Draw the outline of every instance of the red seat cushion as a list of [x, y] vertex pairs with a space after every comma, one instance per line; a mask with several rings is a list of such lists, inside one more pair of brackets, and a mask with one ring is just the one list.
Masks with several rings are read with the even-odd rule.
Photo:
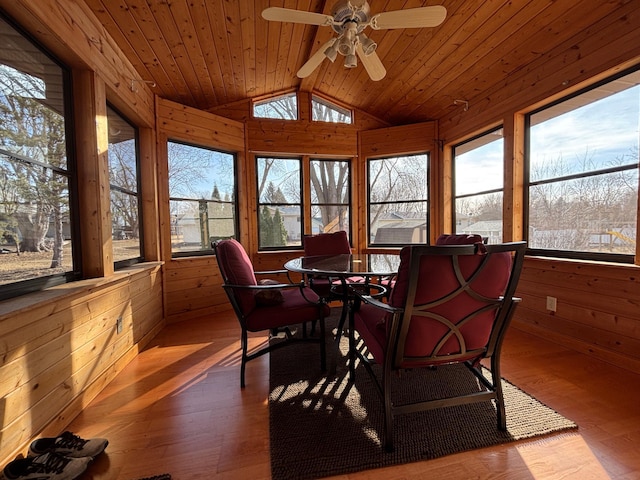
[[[310, 288], [304, 287], [304, 297], [299, 288], [288, 288], [282, 289], [283, 302], [277, 305], [263, 306], [252, 311], [246, 316], [246, 326], [248, 331], [260, 331], [277, 327], [291, 325], [312, 320], [318, 318], [318, 305], [308, 302], [318, 302], [319, 298]], [[321, 307], [325, 317], [330, 314], [330, 307], [323, 303]]]

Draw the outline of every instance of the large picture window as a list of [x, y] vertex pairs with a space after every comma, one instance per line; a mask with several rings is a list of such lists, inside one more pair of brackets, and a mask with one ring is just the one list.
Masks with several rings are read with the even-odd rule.
[[454, 147], [454, 189], [455, 195], [454, 212], [455, 232], [461, 234], [478, 234], [486, 238], [488, 243], [502, 243], [503, 203], [503, 186], [504, 156], [503, 149], [504, 145], [502, 132], [501, 128], [478, 136]]
[[[346, 160], [283, 158], [257, 157], [258, 220], [259, 228], [259, 249], [301, 248], [303, 233], [319, 234], [344, 230], [350, 235], [350, 162]], [[305, 218], [310, 218], [310, 230], [305, 229]], [[302, 199], [311, 198], [310, 204], [305, 204]], [[308, 179], [305, 175], [307, 164], [308, 165]]]
[[332, 232], [343, 230], [350, 234], [350, 162], [345, 160], [311, 160], [310, 167], [312, 234]]
[[303, 219], [302, 198], [301, 194], [302, 186], [301, 159], [257, 157], [257, 179], [259, 242], [259, 249], [270, 249], [302, 245]]
[[141, 226], [139, 174], [137, 139], [137, 130], [116, 111], [108, 106], [107, 111], [109, 145], [108, 150], [110, 185], [110, 205], [111, 203], [113, 257], [116, 266], [124, 266], [142, 259], [140, 224]]
[[391, 246], [428, 243], [428, 176], [429, 158], [428, 154], [413, 155], [368, 160], [368, 196], [369, 244], [377, 246]]
[[67, 156], [66, 107], [68, 100], [66, 93], [67, 73], [35, 45], [0, 17], [0, 38], [2, 45], [0, 52], [0, 300], [75, 278], [73, 271], [79, 271], [79, 265], [74, 265], [74, 208], [71, 191], [73, 169]]
[[636, 71], [605, 83], [571, 98], [528, 115], [528, 245], [539, 253], [581, 258], [609, 258], [622, 261], [632, 261], [636, 246], [638, 187], [638, 153], [640, 133], [640, 72]]
[[208, 253], [212, 253], [211, 242], [222, 238], [237, 237], [237, 229], [235, 155], [203, 147], [171, 141], [168, 144], [169, 182], [171, 229], [171, 247], [173, 256], [181, 256]]

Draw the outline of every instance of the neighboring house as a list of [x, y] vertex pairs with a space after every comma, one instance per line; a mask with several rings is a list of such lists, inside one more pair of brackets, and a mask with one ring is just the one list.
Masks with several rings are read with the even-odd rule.
[[456, 212], [456, 219], [455, 217], [456, 224], [456, 231], [460, 232], [466, 230], [474, 221], [474, 217], [470, 215], [462, 213]]
[[390, 212], [380, 216], [375, 225], [372, 226], [371, 232], [373, 236], [373, 243], [378, 244], [415, 244], [427, 242], [426, 214], [422, 212]]
[[[201, 215], [199, 205], [197, 208], [195, 202], [191, 202], [185, 203], [191, 207], [185, 211], [173, 216], [172, 221], [172, 236], [174, 239], [174, 243], [179, 243], [183, 245], [199, 245], [203, 242], [208, 244], [212, 239], [225, 238], [233, 236], [235, 232], [232, 208], [225, 204], [219, 204], [212, 201], [206, 201], [207, 208]], [[228, 208], [230, 212], [226, 211]]]
[[477, 234], [488, 239], [487, 243], [491, 244], [502, 243], [502, 220], [485, 220], [473, 223], [463, 228], [458, 227], [457, 231], [458, 233], [473, 234]]

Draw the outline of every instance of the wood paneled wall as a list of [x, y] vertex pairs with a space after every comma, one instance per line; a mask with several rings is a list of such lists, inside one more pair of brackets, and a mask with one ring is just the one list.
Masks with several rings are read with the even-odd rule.
[[[516, 325], [520, 328], [545, 337], [631, 370], [640, 372], [640, 267], [592, 262], [570, 261], [533, 257], [526, 260], [517, 294], [524, 298], [516, 313]], [[557, 311], [551, 312], [546, 310], [546, 296], [557, 297]]]
[[[162, 327], [160, 264], [145, 264], [145, 266], [132, 267], [109, 278], [93, 279], [66, 284], [33, 294], [0, 303], [0, 391], [2, 419], [0, 434], [0, 460], [6, 461], [22, 450], [36, 434], [57, 435], [100, 392]], [[122, 331], [117, 333], [117, 319], [122, 318]]]
[[[215, 113], [205, 112], [161, 99], [157, 103], [158, 158], [166, 159], [166, 142], [172, 139], [236, 153], [238, 157], [238, 172], [240, 223], [240, 239], [247, 250], [257, 270], [281, 269], [285, 261], [300, 254], [300, 250], [285, 252], [257, 252], [257, 206], [255, 178], [255, 155], [295, 155], [307, 158], [356, 158], [358, 150], [358, 132], [365, 128], [382, 127], [386, 124], [360, 112], [354, 112], [354, 123], [350, 125], [311, 121], [310, 106], [311, 96], [307, 93], [299, 93], [300, 119], [296, 121], [251, 118], [252, 101], [238, 102], [228, 106], [216, 108]], [[159, 180], [164, 267], [166, 317], [170, 322], [187, 320], [205, 315], [215, 317], [216, 312], [231, 308], [221, 286], [221, 280], [215, 259], [210, 256], [171, 259], [167, 182], [168, 174], [166, 160], [161, 160], [159, 164]], [[355, 224], [360, 222], [361, 209], [354, 207], [352, 217]], [[396, 142], [411, 133], [400, 129]], [[354, 163], [354, 177], [358, 166]]]
[[[6, 460], [41, 432], [56, 433], [69, 422], [163, 325], [163, 319], [185, 320], [229, 308], [221, 288], [214, 257], [170, 258], [166, 144], [169, 138], [237, 152], [239, 163], [240, 238], [252, 256], [257, 268], [271, 268], [300, 253], [256, 254], [256, 204], [254, 180], [254, 153], [290, 153], [355, 158], [354, 225], [361, 230], [366, 223], [364, 161], [365, 156], [384, 156], [435, 149], [435, 138], [451, 144], [497, 124], [505, 125], [505, 157], [510, 163], [504, 182], [511, 193], [521, 188], [521, 112], [618, 69], [640, 62], [640, 15], [632, 1], [625, 4], [615, 18], [602, 19], [598, 27], [564, 43], [512, 77], [498, 91], [488, 92], [483, 101], [453, 110], [433, 123], [393, 128], [369, 116], [356, 114], [354, 126], [314, 124], [306, 117], [293, 123], [251, 119], [249, 101], [215, 109], [218, 116], [156, 98], [83, 3], [70, 0], [0, 0], [0, 6], [71, 68], [85, 85], [93, 86], [121, 112], [144, 129], [141, 138], [146, 159], [155, 160], [149, 142], [157, 141], [157, 170], [148, 163], [144, 166], [145, 177], [157, 175], [157, 195], [153, 181], [143, 186], [144, 203], [151, 214], [145, 217], [145, 236], [149, 258], [166, 260], [163, 276], [159, 264], [150, 263], [112, 274], [107, 267], [109, 251], [101, 251], [96, 261], [106, 267], [96, 272], [106, 276], [58, 287], [39, 293], [0, 303], [0, 385], [3, 419], [0, 442], [0, 460]], [[519, 293], [523, 299], [515, 324], [640, 372], [640, 317], [637, 266], [601, 264], [530, 258], [526, 261]], [[438, 160], [432, 175], [432, 221], [432, 235], [447, 230], [443, 179], [450, 178], [446, 163]], [[522, 207], [514, 193], [505, 204], [507, 235], [517, 239], [521, 232]], [[558, 297], [558, 309], [553, 315], [545, 310], [546, 294]], [[100, 161], [89, 145], [84, 150], [91, 161]], [[116, 334], [116, 318], [123, 316], [123, 333]], [[96, 153], [102, 135], [96, 129], [94, 142]], [[97, 97], [85, 90], [91, 104]]]
[[[182, 321], [205, 315], [214, 316], [216, 312], [231, 308], [221, 287], [222, 283], [214, 256], [197, 256], [185, 258], [171, 258], [171, 251], [167, 150], [167, 142], [171, 140], [182, 141], [196, 145], [234, 153], [237, 157], [239, 188], [238, 200], [241, 212], [247, 212], [247, 196], [245, 158], [245, 128], [243, 123], [172, 102], [167, 100], [157, 99], [157, 124], [158, 166], [160, 209], [161, 245], [162, 255], [165, 260], [164, 268], [164, 302], [167, 321]], [[248, 231], [243, 227], [240, 240], [244, 245], [248, 240]], [[240, 224], [247, 225], [246, 216], [241, 215]]]
[[[71, 0], [0, 0], [0, 8], [27, 30], [71, 70], [74, 101], [75, 138], [78, 163], [81, 241], [73, 247], [81, 248], [85, 280], [63, 285], [0, 303], [0, 410], [2, 417], [0, 436], [0, 459], [3, 465], [37, 436], [58, 434], [122, 369], [164, 325], [161, 273], [159, 260], [155, 141], [155, 122], [153, 94], [84, 3]], [[144, 255], [149, 262], [114, 273], [111, 246], [111, 226], [106, 148], [108, 143], [105, 116], [107, 100], [141, 129], [139, 139], [143, 177], [141, 187], [145, 245]], [[122, 331], [117, 333], [117, 318], [122, 318]]]
[[[593, 29], [589, 29], [559, 45], [508, 80], [500, 89], [487, 93], [483, 101], [453, 110], [438, 121], [440, 137], [445, 140], [445, 159], [453, 144], [497, 125], [504, 125], [505, 155], [504, 240], [517, 240], [523, 238], [524, 118], [525, 113], [623, 70], [640, 63], [640, 11], [629, 1], [616, 14], [599, 20]], [[523, 299], [514, 319], [514, 325], [635, 371], [640, 371], [640, 290], [638, 283], [640, 266], [535, 258], [528, 257], [525, 261], [518, 293]], [[546, 296], [557, 297], [557, 312], [546, 311]], [[451, 161], [444, 168], [444, 177], [451, 176]], [[593, 11], [584, 15], [596, 15]]]

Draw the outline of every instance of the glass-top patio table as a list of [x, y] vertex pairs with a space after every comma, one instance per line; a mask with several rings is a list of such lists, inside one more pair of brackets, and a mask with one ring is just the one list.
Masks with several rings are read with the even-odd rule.
[[[396, 253], [368, 253], [366, 254], [344, 254], [321, 256], [302, 256], [288, 261], [284, 264], [284, 268], [292, 272], [308, 275], [327, 277], [334, 279], [332, 291], [343, 303], [342, 311], [335, 338], [335, 344], [336, 356], [339, 351], [339, 344], [347, 314], [349, 305], [353, 298], [353, 288], [379, 298], [387, 293], [387, 287], [380, 280], [392, 278], [396, 273], [400, 262], [400, 256]], [[335, 371], [335, 360], [330, 370]]]

